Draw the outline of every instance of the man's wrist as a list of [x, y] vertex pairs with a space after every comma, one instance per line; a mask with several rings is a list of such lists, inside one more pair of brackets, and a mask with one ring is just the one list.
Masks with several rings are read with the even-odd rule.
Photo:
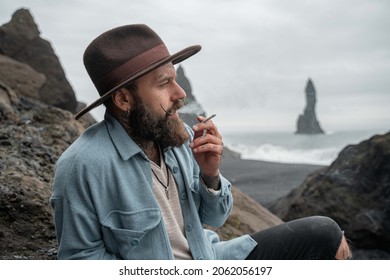
[[221, 186], [220, 181], [220, 177], [219, 175], [215, 176], [209, 176], [202, 173], [201, 172], [201, 177], [204, 183], [207, 187], [217, 191], [220, 190]]

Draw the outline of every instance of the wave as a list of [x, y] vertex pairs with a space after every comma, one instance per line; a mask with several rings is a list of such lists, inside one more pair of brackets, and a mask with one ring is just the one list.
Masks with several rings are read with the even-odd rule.
[[238, 144], [232, 145], [229, 148], [241, 154], [241, 158], [245, 159], [260, 160], [264, 161], [284, 163], [312, 164], [319, 165], [330, 165], [337, 157], [340, 150], [337, 148], [315, 148], [311, 149], [295, 148], [290, 149], [285, 147], [280, 146], [271, 144], [263, 144], [259, 146], [253, 146], [247, 145]]

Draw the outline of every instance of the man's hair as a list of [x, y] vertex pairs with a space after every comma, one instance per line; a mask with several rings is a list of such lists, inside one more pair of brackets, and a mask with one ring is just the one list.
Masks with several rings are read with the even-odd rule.
[[[130, 91], [131, 94], [136, 94], [137, 92], [137, 87], [136, 82], [133, 82], [123, 87]], [[115, 109], [111, 96], [110, 97], [106, 99], [103, 103], [106, 108], [110, 111], [114, 109]]]

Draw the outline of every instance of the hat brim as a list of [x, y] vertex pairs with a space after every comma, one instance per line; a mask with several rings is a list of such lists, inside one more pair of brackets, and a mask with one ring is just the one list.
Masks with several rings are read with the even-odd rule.
[[116, 91], [121, 88], [131, 83], [152, 71], [165, 64], [169, 62], [175, 64], [179, 63], [195, 54], [201, 50], [201, 45], [195, 45], [186, 48], [172, 55], [158, 61], [144, 68], [132, 75], [104, 94], [99, 98], [89, 105], [76, 114], [75, 119], [78, 119], [91, 110], [99, 106]]

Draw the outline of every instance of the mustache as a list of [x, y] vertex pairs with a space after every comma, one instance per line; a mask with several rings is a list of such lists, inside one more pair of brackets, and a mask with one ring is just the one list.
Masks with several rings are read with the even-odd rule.
[[176, 100], [172, 106], [170, 108], [166, 109], [160, 103], [160, 105], [162, 109], [166, 114], [167, 116], [171, 116], [172, 115], [178, 110], [184, 106], [184, 99], [178, 99], [180, 100]]

